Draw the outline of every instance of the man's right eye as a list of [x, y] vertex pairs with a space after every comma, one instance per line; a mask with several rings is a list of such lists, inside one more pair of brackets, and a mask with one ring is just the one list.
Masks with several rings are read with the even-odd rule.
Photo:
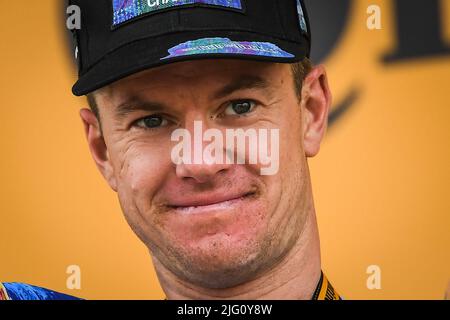
[[153, 116], [149, 116], [136, 121], [136, 126], [141, 128], [148, 129], [154, 129], [167, 125], [168, 121], [161, 116], [157, 115]]

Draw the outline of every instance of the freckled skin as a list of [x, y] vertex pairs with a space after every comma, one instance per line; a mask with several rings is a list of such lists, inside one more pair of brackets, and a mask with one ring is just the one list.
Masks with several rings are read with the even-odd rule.
[[[305, 147], [308, 123], [312, 118], [304, 115], [302, 103], [296, 95], [290, 65], [233, 60], [201, 60], [173, 64], [145, 71], [124, 79], [96, 92], [96, 97], [100, 112], [105, 150], [90, 146], [99, 168], [113, 189], [117, 192], [123, 212], [132, 229], [147, 246], [154, 258], [171, 273], [183, 281], [205, 288], [228, 288], [251, 280], [275, 266], [290, 252], [304, 230], [307, 217], [312, 209], [312, 196], [306, 158], [318, 152], [311, 142]], [[224, 131], [229, 128], [280, 129], [280, 166], [277, 174], [270, 176], [260, 176], [261, 165], [197, 165], [173, 164], [170, 157], [171, 150], [176, 143], [170, 140], [170, 135], [176, 127], [192, 130], [195, 119], [203, 121], [203, 130], [214, 128]], [[181, 214], [166, 205], [181, 195], [187, 197], [209, 192], [241, 194], [252, 191], [252, 195], [230, 208], [196, 215]], [[151, 131], [130, 127], [134, 121], [149, 115], [149, 111], [137, 111], [118, 121], [115, 117], [114, 109], [133, 95], [145, 101], [157, 101], [169, 107], [165, 112], [171, 120], [167, 126]], [[243, 89], [217, 100], [212, 94], [231, 80], [243, 74], [259, 76], [270, 83], [267, 89]], [[235, 99], [255, 99], [259, 104], [252, 113], [239, 119], [217, 116], [220, 105]]]

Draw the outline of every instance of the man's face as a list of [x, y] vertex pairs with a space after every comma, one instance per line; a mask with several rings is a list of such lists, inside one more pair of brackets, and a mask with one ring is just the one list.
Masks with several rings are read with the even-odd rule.
[[[109, 173], [104, 173], [113, 189], [117, 191], [122, 209], [131, 227], [150, 250], [154, 258], [177, 276], [194, 284], [210, 288], [225, 288], [250, 280], [260, 272], [273, 267], [291, 248], [300, 235], [305, 222], [305, 214], [311, 195], [307, 190], [309, 177], [304, 147], [303, 113], [300, 100], [296, 94], [290, 66], [286, 64], [267, 63], [233, 60], [200, 60], [173, 64], [143, 72], [119, 81], [97, 92], [96, 99], [99, 107]], [[171, 136], [175, 129], [184, 128], [194, 133], [194, 121], [202, 121], [203, 131], [214, 128], [224, 133], [226, 129], [279, 129], [279, 153], [279, 171], [272, 175], [261, 175], [262, 163], [244, 164], [198, 164], [174, 163], [170, 153], [178, 142], [172, 141]]]

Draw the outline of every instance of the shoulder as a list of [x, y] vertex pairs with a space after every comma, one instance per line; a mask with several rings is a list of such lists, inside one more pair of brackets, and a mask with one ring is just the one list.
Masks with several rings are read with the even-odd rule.
[[81, 299], [68, 295], [60, 293], [44, 288], [22, 283], [0, 282], [0, 300], [81, 300]]

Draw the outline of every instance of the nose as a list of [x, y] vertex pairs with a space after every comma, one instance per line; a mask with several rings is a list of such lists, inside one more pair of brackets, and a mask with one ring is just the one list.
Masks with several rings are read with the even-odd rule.
[[[226, 162], [223, 156], [227, 155], [227, 151], [223, 149], [223, 141], [213, 148], [215, 156], [208, 152], [204, 153], [210, 142], [203, 139], [208, 130], [217, 134], [216, 139], [223, 137], [222, 133], [217, 129], [209, 128], [204, 125], [204, 119], [198, 120], [192, 117], [191, 121], [186, 121], [187, 124], [183, 132], [184, 139], [184, 143], [190, 143], [190, 146], [182, 145], [187, 148], [183, 150], [183, 157], [178, 159], [178, 153], [175, 155], [176, 176], [181, 179], [194, 181], [197, 183], [205, 183], [213, 181], [219, 175], [226, 173], [232, 166]], [[183, 158], [185, 156], [184, 151], [186, 151], [186, 159]]]
[[206, 183], [214, 180], [218, 175], [223, 174], [228, 171], [230, 165], [224, 164], [209, 164], [205, 163], [199, 164], [186, 164], [183, 163], [176, 165], [176, 174], [178, 178], [185, 179], [191, 179], [198, 183]]

